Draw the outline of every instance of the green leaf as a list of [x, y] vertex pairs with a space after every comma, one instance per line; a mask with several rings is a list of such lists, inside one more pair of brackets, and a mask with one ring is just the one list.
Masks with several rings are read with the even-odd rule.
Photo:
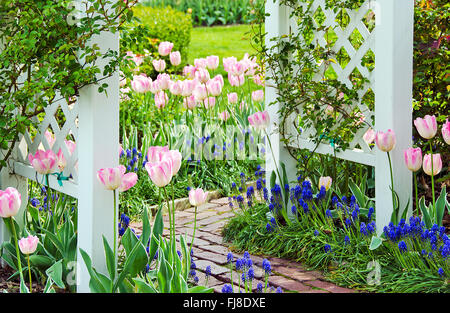
[[63, 271], [62, 262], [64, 260], [60, 260], [57, 262], [49, 268], [45, 272], [49, 278], [51, 278], [54, 283], [60, 288], [65, 288], [65, 286], [62, 279], [62, 275]]
[[91, 258], [89, 256], [84, 250], [80, 248], [80, 252], [85, 263], [87, 269], [90, 275], [90, 280], [89, 285], [92, 292], [99, 293], [105, 293], [107, 292], [107, 288], [102, 284], [96, 272], [94, 270], [93, 271]]
[[20, 293], [30, 293], [29, 289], [28, 288], [25, 283], [23, 278], [21, 278], [20, 283]]
[[435, 218], [437, 226], [442, 226], [442, 222], [445, 210], [447, 194], [446, 191], [446, 187], [445, 184], [441, 191], [439, 198], [436, 201], [436, 218]]
[[158, 291], [152, 286], [140, 278], [136, 278], [132, 280], [135, 282], [135, 283], [138, 289], [138, 293], [158, 293]]
[[188, 293], [213, 293], [214, 289], [209, 287], [203, 286], [195, 286], [188, 289]]
[[103, 237], [103, 242], [106, 259], [106, 263], [109, 274], [111, 281], [114, 281], [116, 276], [116, 264], [115, 260], [114, 253], [109, 245], [105, 236], [101, 236]]
[[55, 260], [52, 258], [47, 256], [39, 255], [30, 255], [30, 257], [29, 257], [31, 265], [38, 268], [43, 268], [47, 269], [48, 268], [53, 264], [55, 263]]
[[127, 275], [134, 277], [143, 270], [148, 262], [148, 258], [146, 250], [139, 240], [135, 245], [131, 252], [127, 255], [122, 271], [114, 285], [113, 290], [117, 289], [119, 284], [123, 281]]
[[150, 224], [148, 214], [147, 208], [145, 205], [144, 208], [142, 215], [142, 221], [143, 225], [142, 232], [140, 239], [141, 243], [145, 246], [146, 246], [150, 237], [152, 229]]
[[375, 250], [381, 245], [383, 240], [382, 239], [382, 238], [376, 236], [372, 236], [371, 242], [369, 248], [369, 250]]
[[355, 197], [359, 206], [362, 207], [367, 207], [367, 205], [368, 197], [362, 193], [362, 192], [359, 188], [353, 181], [351, 178], [348, 185], [352, 193]]
[[428, 209], [425, 204], [424, 196], [422, 196], [419, 201], [419, 207], [422, 213], [422, 220], [424, 221], [427, 228], [431, 228], [432, 226], [432, 222]]

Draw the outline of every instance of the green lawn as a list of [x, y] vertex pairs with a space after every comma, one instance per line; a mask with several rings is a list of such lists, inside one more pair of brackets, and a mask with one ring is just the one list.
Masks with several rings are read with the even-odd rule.
[[189, 53], [188, 64], [194, 64], [194, 59], [199, 58], [203, 58], [210, 55], [216, 55], [220, 57], [220, 64], [219, 68], [222, 75], [227, 73], [223, 70], [222, 59], [225, 57], [235, 56], [239, 60], [247, 53], [251, 54], [255, 53], [254, 49], [251, 47], [248, 33], [251, 29], [251, 25], [232, 25], [228, 26], [198, 27], [192, 29], [191, 37], [191, 41], [189, 49]]

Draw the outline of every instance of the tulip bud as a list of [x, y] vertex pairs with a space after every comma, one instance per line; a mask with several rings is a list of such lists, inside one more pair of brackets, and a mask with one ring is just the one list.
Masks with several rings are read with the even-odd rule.
[[252, 115], [248, 117], [248, 120], [251, 126], [252, 126], [258, 130], [260, 130], [264, 129], [268, 127], [270, 123], [270, 117], [267, 111], [262, 111], [264, 112], [257, 112]]
[[385, 133], [379, 131], [376, 133], [375, 140], [377, 146], [381, 151], [388, 152], [392, 150], [395, 147], [396, 141], [395, 133], [390, 129]]
[[191, 189], [189, 193], [189, 201], [191, 205], [197, 207], [205, 203], [207, 199], [208, 193], [209, 192], [204, 192], [203, 189], [199, 188], [195, 189]]
[[219, 57], [217, 56], [212, 55], [207, 57], [206, 58], [206, 67], [211, 70], [216, 70], [219, 64]]
[[153, 60], [152, 63], [154, 67], [157, 72], [163, 72], [165, 70], [166, 64], [164, 60], [160, 59], [161, 60]]
[[[426, 174], [430, 176], [435, 176], [441, 172], [442, 168], [442, 162], [440, 154], [433, 154], [433, 157], [431, 158], [431, 154], [426, 154], [423, 159], [423, 169]], [[433, 164], [431, 164], [431, 160], [433, 161]]]
[[450, 123], [447, 118], [446, 121], [443, 125], [442, 128], [442, 134], [443, 138], [446, 143], [446, 144], [450, 145]]
[[319, 189], [323, 186], [323, 188], [324, 186], [327, 192], [331, 186], [332, 182], [332, 178], [330, 177], [320, 177], [319, 180], [319, 185], [318, 183]]
[[44, 175], [49, 174], [55, 171], [57, 166], [58, 158], [56, 154], [51, 150], [43, 151], [41, 150], [37, 150], [34, 156], [30, 153], [28, 157], [30, 163], [37, 172]]
[[422, 164], [422, 152], [420, 148], [409, 148], [405, 150], [404, 151], [404, 157], [405, 163], [408, 169], [414, 172], [418, 171], [421, 168]]
[[9, 187], [4, 190], [0, 190], [0, 217], [4, 218], [8, 218], [16, 215], [19, 211], [21, 204], [21, 195], [18, 191], [18, 190], [12, 187]]
[[158, 52], [161, 56], [165, 56], [169, 55], [174, 45], [173, 43], [169, 42], [165, 41], [167, 42], [161, 42], [158, 47]]
[[29, 235], [28, 237], [20, 239], [18, 242], [19, 247], [21, 252], [26, 255], [28, 255], [33, 253], [36, 251], [38, 243], [39, 243], [39, 239], [37, 236]]
[[179, 51], [175, 51], [170, 53], [170, 61], [173, 66], [179, 66], [177, 65], [181, 64], [181, 55]]
[[426, 139], [430, 139], [434, 137], [437, 131], [437, 126], [436, 117], [434, 116], [426, 115], [423, 119], [421, 118], [416, 118], [414, 121], [414, 126], [415, 124], [417, 130], [422, 137]]
[[252, 100], [256, 102], [259, 102], [264, 100], [264, 91], [262, 90], [257, 90], [252, 92]]

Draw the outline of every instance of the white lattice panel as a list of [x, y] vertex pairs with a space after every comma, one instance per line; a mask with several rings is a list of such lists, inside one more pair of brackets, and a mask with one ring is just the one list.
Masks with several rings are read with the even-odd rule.
[[[28, 154], [34, 154], [38, 149], [45, 150], [52, 149], [55, 154], [61, 153], [65, 161], [65, 167], [56, 169], [59, 173], [62, 169], [62, 176], [69, 177], [70, 184], [76, 184], [78, 179], [78, 149], [76, 146], [78, 135], [78, 105], [75, 99], [68, 104], [65, 99], [60, 99], [49, 106], [45, 108], [45, 115], [41, 121], [35, 116], [33, 121], [37, 124], [36, 134], [30, 134], [30, 130], [24, 134], [21, 141], [22, 145], [15, 168], [19, 168], [20, 174], [34, 180], [36, 176], [34, 172], [26, 169], [31, 166], [28, 159]], [[47, 131], [52, 136], [45, 136]], [[64, 192], [63, 188], [59, 188]], [[67, 182], [66, 180], [63, 185]]]
[[[369, 80], [358, 91], [359, 101], [355, 101], [348, 111], [358, 108], [369, 125], [364, 123], [355, 135], [347, 150], [337, 153], [337, 157], [369, 165], [375, 165], [375, 152], [366, 142], [363, 137], [369, 128], [373, 128], [372, 119], [375, 114], [361, 99], [370, 93], [374, 95], [375, 91], [375, 70], [361, 63], [364, 58], [374, 58], [375, 44], [375, 14], [374, 3], [368, 0], [357, 10], [339, 10], [335, 12], [331, 9], [326, 9], [325, 0], [315, 0], [311, 5], [310, 10], [315, 26], [323, 28], [314, 34], [313, 44], [324, 47], [328, 45], [333, 53], [332, 58], [337, 62], [319, 62], [320, 66], [316, 79], [321, 79], [324, 72], [331, 66], [339, 81], [352, 89], [351, 75], [359, 75]], [[306, 148], [312, 150], [317, 145], [309, 139], [311, 135], [317, 136], [315, 129], [304, 129], [300, 135], [294, 126], [289, 132], [290, 140], [289, 145], [296, 148]], [[319, 153], [332, 154], [334, 149], [328, 144], [321, 144], [315, 151]], [[291, 31], [295, 31], [296, 24], [293, 20], [290, 25]], [[296, 125], [296, 117], [291, 117], [291, 125]], [[340, 62], [338, 56], [343, 56], [344, 61]], [[352, 39], [359, 44], [352, 44]], [[306, 8], [308, 4], [304, 4]]]

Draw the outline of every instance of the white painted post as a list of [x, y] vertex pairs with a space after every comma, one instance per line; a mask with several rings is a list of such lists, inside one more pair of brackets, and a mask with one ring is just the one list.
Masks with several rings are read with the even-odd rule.
[[[269, 185], [271, 173], [278, 167], [282, 176], [280, 162], [284, 163], [286, 167], [286, 172], [290, 182], [296, 179], [296, 161], [289, 153], [284, 143], [279, 140], [283, 138], [278, 131], [280, 120], [278, 112], [282, 104], [278, 103], [269, 106], [269, 104], [275, 101], [277, 97], [277, 91], [275, 87], [268, 87], [274, 84], [270, 79], [266, 72], [266, 79], [265, 98], [266, 108], [270, 116], [271, 124], [267, 130], [272, 146], [274, 158], [268, 141], [266, 140], [265, 148], [266, 162], [266, 184]], [[266, 46], [269, 50], [275, 45], [271, 39], [287, 34], [289, 30], [289, 8], [283, 5], [280, 5], [279, 0], [275, 1], [266, 1], [265, 12], [271, 14], [265, 19], [266, 41]]]
[[[413, 207], [412, 198], [412, 177], [411, 173], [404, 164], [403, 157], [403, 150], [411, 146], [412, 138], [412, 88], [414, 8], [414, 2], [409, 0], [378, 0], [376, 36], [375, 59], [375, 129], [382, 131], [391, 129], [395, 132], [397, 141], [395, 148], [390, 152], [392, 161], [394, 178], [394, 189], [400, 197], [400, 210], [403, 210], [408, 200], [410, 201], [409, 210]], [[377, 149], [375, 173], [376, 181], [375, 189], [376, 203], [376, 220], [378, 233], [382, 232], [384, 226], [389, 223], [393, 207], [390, 188], [390, 171], [386, 153]]]
[[[77, 260], [78, 264], [77, 279], [77, 292], [90, 292], [89, 285], [89, 275], [79, 250], [83, 249], [91, 257], [93, 266], [101, 273], [107, 274], [102, 237], [104, 235], [113, 250], [113, 227], [117, 227], [117, 221], [114, 221], [113, 201], [113, 192], [105, 189], [98, 180], [96, 176], [97, 171], [102, 168], [119, 166], [119, 76], [117, 71], [113, 76], [101, 82], [108, 84], [107, 94], [98, 92], [98, 86], [94, 85], [88, 86], [81, 90], [78, 102], [79, 108], [79, 132], [77, 144], [79, 159], [79, 171], [78, 182], [79, 186], [78, 205], [78, 249]], [[119, 47], [119, 36], [118, 31], [114, 34], [107, 32], [103, 32], [90, 41], [99, 46], [102, 53], [110, 49], [118, 51]], [[101, 69], [107, 62], [99, 59]], [[118, 210], [117, 205], [114, 209]]]

